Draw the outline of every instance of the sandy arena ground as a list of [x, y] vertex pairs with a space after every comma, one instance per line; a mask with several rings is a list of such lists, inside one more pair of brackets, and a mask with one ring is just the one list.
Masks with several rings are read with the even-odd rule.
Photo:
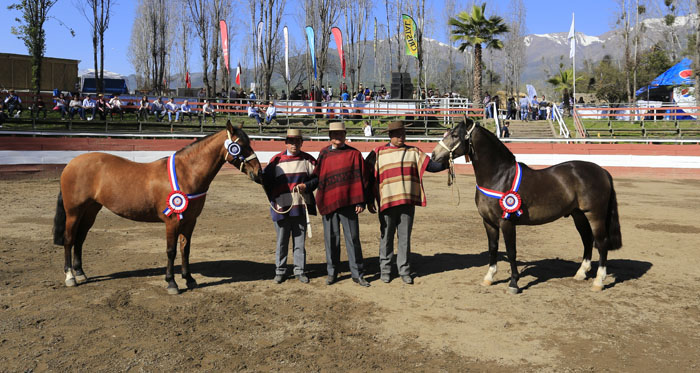
[[75, 288], [63, 287], [63, 249], [51, 244], [51, 231], [58, 186], [57, 177], [0, 180], [0, 228], [0, 371], [291, 371], [358, 372], [379, 371], [575, 371], [700, 371], [700, 221], [700, 180], [615, 179], [621, 219], [623, 248], [611, 253], [605, 291], [591, 292], [592, 277], [582, 283], [572, 279], [582, 257], [581, 242], [570, 217], [544, 226], [518, 228], [518, 256], [523, 294], [507, 295], [508, 265], [500, 260], [496, 284], [488, 288], [480, 285], [487, 268], [486, 235], [474, 203], [474, 176], [458, 176], [461, 204], [446, 185], [445, 174], [426, 176], [428, 206], [417, 210], [412, 242], [415, 286], [404, 285], [399, 278], [386, 285], [378, 280], [379, 225], [376, 215], [361, 214], [361, 237], [371, 288], [362, 288], [351, 281], [346, 268], [338, 284], [326, 286], [321, 218], [313, 217], [313, 237], [307, 241], [309, 285], [290, 279], [280, 285], [274, 284], [274, 231], [262, 189], [237, 172], [226, 170], [215, 178], [193, 237], [192, 272], [200, 287], [173, 297], [166, 294], [164, 279], [165, 253], [164, 225], [130, 222], [103, 209], [88, 237], [84, 249], [84, 267], [91, 281]]

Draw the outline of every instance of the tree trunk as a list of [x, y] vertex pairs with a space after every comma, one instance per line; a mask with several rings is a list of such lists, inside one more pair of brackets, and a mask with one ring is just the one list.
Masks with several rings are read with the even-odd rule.
[[477, 107], [482, 104], [482, 49], [481, 45], [477, 43], [474, 47], [474, 54], [473, 77], [473, 98], [474, 102]]

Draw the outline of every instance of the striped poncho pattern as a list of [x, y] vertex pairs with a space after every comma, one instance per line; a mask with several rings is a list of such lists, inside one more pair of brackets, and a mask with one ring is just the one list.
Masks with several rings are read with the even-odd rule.
[[316, 215], [316, 205], [312, 191], [308, 190], [302, 194], [304, 198], [293, 198], [292, 190], [297, 184], [304, 183], [312, 178], [316, 162], [315, 158], [308, 153], [302, 152], [295, 156], [289, 155], [284, 151], [274, 156], [270, 161], [263, 171], [264, 185], [269, 200], [276, 209], [280, 211], [286, 211], [291, 206], [291, 210], [285, 214], [280, 214], [270, 208], [271, 217], [273, 221], [280, 221], [286, 216], [304, 216], [305, 212], [303, 202], [305, 201], [310, 215]]
[[376, 159], [374, 170], [374, 174], [377, 185], [377, 198], [379, 205], [379, 211], [383, 211], [388, 208], [405, 204], [410, 204], [420, 206], [426, 206], [426, 199], [422, 184], [422, 178], [429, 162], [429, 157], [423, 151], [416, 147], [410, 146], [396, 147], [388, 144], [375, 149]]
[[371, 199], [369, 187], [369, 174], [361, 153], [356, 149], [345, 144], [343, 147], [338, 149], [325, 148], [319, 153], [318, 164], [314, 172], [319, 178], [319, 183], [317, 195], [319, 210], [322, 215], [330, 214], [340, 208], [353, 205], [364, 204]]

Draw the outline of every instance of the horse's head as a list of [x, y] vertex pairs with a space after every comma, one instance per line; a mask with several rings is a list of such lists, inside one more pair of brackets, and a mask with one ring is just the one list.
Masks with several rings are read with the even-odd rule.
[[249, 178], [259, 184], [262, 182], [262, 168], [258, 159], [254, 151], [250, 145], [250, 140], [246, 133], [241, 128], [232, 126], [230, 121], [227, 121], [226, 129], [228, 138], [225, 143], [226, 152], [224, 154], [224, 159], [231, 164], [238, 168], [249, 176]]
[[443, 164], [443, 165], [447, 164], [450, 159], [454, 159], [464, 155], [469, 162], [470, 137], [475, 125], [471, 119], [465, 117], [465, 121], [448, 131], [440, 142], [434, 147], [431, 158], [435, 161]]

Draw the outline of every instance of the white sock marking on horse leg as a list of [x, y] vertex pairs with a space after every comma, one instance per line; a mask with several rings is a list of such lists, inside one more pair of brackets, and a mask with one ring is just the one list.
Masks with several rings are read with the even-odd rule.
[[490, 266], [483, 280], [483, 285], [486, 286], [490, 286], [493, 282], [493, 278], [494, 276], [497, 272], [497, 265], [493, 265], [491, 266]]
[[75, 278], [71, 270], [70, 269], [65, 272], [66, 277], [65, 281], [65, 285], [69, 287], [77, 285], [76, 284]]
[[604, 285], [603, 283], [606, 277], [606, 267], [599, 267], [597, 273], [597, 275], [593, 283], [594, 288], [597, 288], [602, 289]]
[[584, 259], [582, 262], [580, 267], [574, 277], [574, 279], [579, 280], [584, 280], [586, 277], [587, 272], [591, 269], [591, 260], [589, 259]]

